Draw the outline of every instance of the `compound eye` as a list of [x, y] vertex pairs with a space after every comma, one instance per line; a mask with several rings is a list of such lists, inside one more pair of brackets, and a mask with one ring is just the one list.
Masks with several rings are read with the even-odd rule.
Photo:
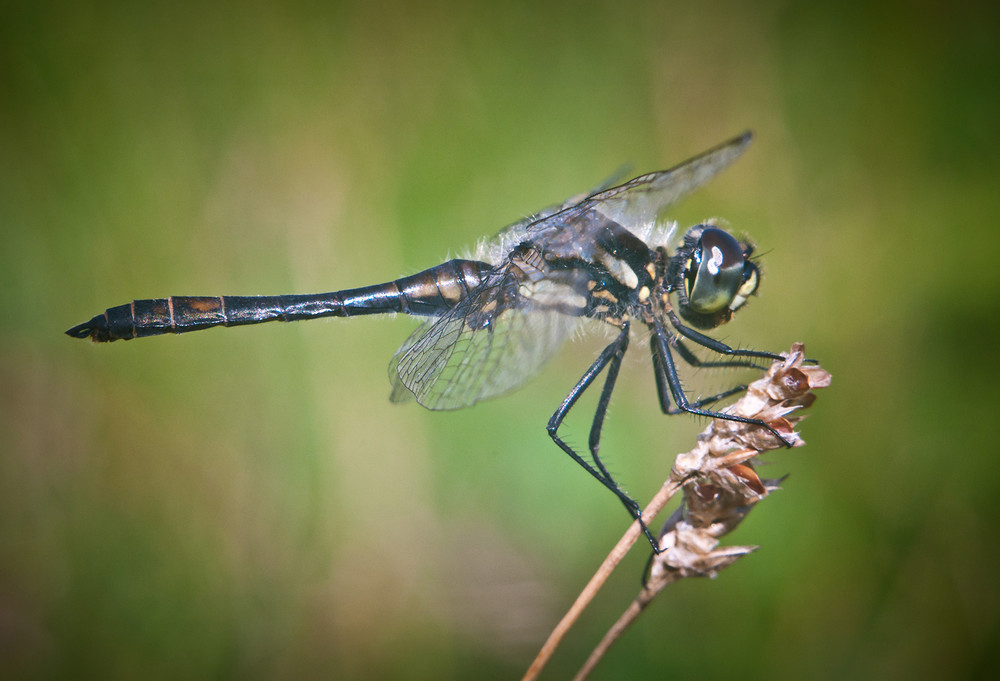
[[738, 241], [724, 230], [709, 227], [702, 232], [689, 264], [686, 278], [688, 305], [693, 311], [702, 314], [715, 314], [726, 309], [734, 310], [743, 304], [756, 289], [759, 278], [756, 266], [746, 261], [743, 249]]
[[760, 275], [758, 267], [753, 262], [747, 261], [744, 267], [743, 282], [737, 291], [732, 301], [729, 305], [729, 309], [734, 311], [742, 307], [749, 297], [756, 293], [760, 280]]

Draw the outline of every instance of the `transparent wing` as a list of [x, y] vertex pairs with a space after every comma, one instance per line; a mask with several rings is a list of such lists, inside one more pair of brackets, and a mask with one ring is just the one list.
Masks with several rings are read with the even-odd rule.
[[621, 185], [597, 192], [576, 203], [567, 202], [561, 210], [541, 217], [526, 227], [526, 233], [531, 234], [560, 228], [571, 221], [572, 215], [584, 213], [589, 210], [595, 210], [630, 230], [651, 225], [662, 218], [662, 211], [705, 183], [727, 167], [742, 155], [752, 140], [752, 135], [749, 131], [670, 169], [647, 174], [633, 179]]
[[521, 287], [522, 294], [511, 295], [510, 276], [501, 273], [494, 276], [438, 319], [426, 322], [412, 334], [396, 353], [389, 367], [389, 376], [393, 385], [392, 400], [398, 402], [414, 397], [424, 407], [435, 410], [459, 409], [512, 390], [534, 376], [565, 340], [577, 322], [577, 318], [531, 298], [530, 292]]
[[627, 227], [637, 224], [647, 224], [659, 218], [660, 212], [705, 183], [730, 165], [743, 154], [752, 140], [752, 133], [746, 132], [741, 135], [671, 169], [641, 176], [619, 186], [595, 194], [586, 201], [610, 218]]
[[[561, 203], [550, 206], [507, 226], [501, 230], [491, 239], [495, 242], [509, 246], [515, 243], [530, 232], [536, 232], [543, 228], [553, 226], [562, 226], [568, 218], [569, 209], [579, 206], [588, 198], [603, 192], [622, 180], [628, 172], [628, 166], [622, 166], [601, 184], [589, 191], [572, 196]], [[557, 215], [559, 220], [549, 220]]]

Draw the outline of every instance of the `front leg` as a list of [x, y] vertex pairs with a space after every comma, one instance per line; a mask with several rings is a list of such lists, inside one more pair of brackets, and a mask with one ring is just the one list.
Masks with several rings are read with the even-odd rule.
[[[752, 357], [772, 360], [782, 360], [786, 358], [782, 355], [773, 353], [733, 348], [724, 343], [699, 332], [684, 324], [673, 310], [666, 312], [672, 326], [683, 336], [706, 348], [723, 355], [741, 357]], [[755, 369], [754, 363], [708, 363], [697, 361], [703, 366], [744, 366]], [[691, 354], [678, 342], [678, 350], [684, 359], [690, 363], [686, 356]], [[818, 364], [818, 360], [806, 358], [803, 363], [813, 365]]]
[[[771, 433], [786, 447], [792, 447], [793, 443], [785, 439], [783, 435], [761, 420], [700, 408], [711, 399], [694, 402], [689, 401], [681, 383], [671, 352], [669, 335], [659, 321], [650, 325], [652, 336], [650, 342], [658, 393], [662, 410], [667, 414], [676, 413], [670, 409], [670, 397], [679, 411], [702, 416], [755, 425], [766, 429]], [[755, 353], [751, 351], [735, 351], [730, 348], [730, 354], [769, 357], [771, 353]], [[727, 391], [730, 395], [738, 389]], [[779, 355], [774, 355], [778, 359], [784, 359]]]
[[780, 360], [785, 359], [782, 355], [766, 352], [733, 348], [718, 340], [697, 331], [685, 325], [673, 311], [668, 311], [667, 315], [672, 325], [681, 335], [710, 350], [722, 355], [738, 357], [750, 357], [771, 360]]
[[673, 340], [673, 346], [682, 359], [690, 366], [698, 368], [744, 368], [762, 370], [767, 368], [748, 359], [739, 359], [716, 361], [707, 361], [703, 360], [699, 357], [685, 344], [680, 339], [675, 337]]

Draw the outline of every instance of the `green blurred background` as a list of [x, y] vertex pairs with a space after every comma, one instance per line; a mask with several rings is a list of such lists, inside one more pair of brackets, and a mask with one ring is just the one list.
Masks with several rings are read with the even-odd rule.
[[[792, 476], [729, 540], [764, 547], [712, 581], [692, 581], [669, 588], [604, 661], [595, 678], [971, 678], [987, 676], [1000, 636], [998, 522], [997, 361], [1000, 76], [997, 15], [984, 7], [930, 3], [651, 2], [481, 3], [444, 0], [411, 7], [386, 3], [49, 2], [6, 8], [0, 26], [0, 560], [0, 676], [7, 678], [162, 678], [511, 679], [521, 674], [549, 630], [627, 523], [619, 504], [550, 444], [543, 423], [600, 346], [600, 338], [575, 342], [535, 381], [512, 396], [452, 414], [389, 405], [385, 364], [413, 326], [407, 318], [340, 320], [230, 330], [95, 347], [61, 333], [111, 305], [162, 295], [315, 292], [381, 281], [433, 265], [526, 214], [592, 186], [625, 162], [639, 173], [672, 165], [750, 126], [758, 135], [747, 157], [675, 210], [683, 226], [717, 214], [751, 235], [765, 254], [762, 293], [721, 335], [731, 342], [780, 351], [799, 339], [835, 376], [802, 428], [808, 448], [774, 454], [764, 474]], [[616, 474], [640, 501], [649, 498], [704, 423], [659, 415], [647, 354], [640, 349], [624, 369], [602, 449]], [[554, 659], [547, 678], [566, 678], [634, 595], [646, 552], [637, 549]], [[586, 442], [583, 412], [568, 425], [572, 442]]]

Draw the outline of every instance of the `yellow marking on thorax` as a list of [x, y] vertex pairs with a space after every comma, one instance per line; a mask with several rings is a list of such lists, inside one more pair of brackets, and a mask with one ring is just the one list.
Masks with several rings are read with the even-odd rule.
[[625, 262], [607, 253], [603, 253], [600, 257], [601, 262], [615, 279], [630, 289], [637, 289], [639, 282], [638, 277], [632, 268]]

